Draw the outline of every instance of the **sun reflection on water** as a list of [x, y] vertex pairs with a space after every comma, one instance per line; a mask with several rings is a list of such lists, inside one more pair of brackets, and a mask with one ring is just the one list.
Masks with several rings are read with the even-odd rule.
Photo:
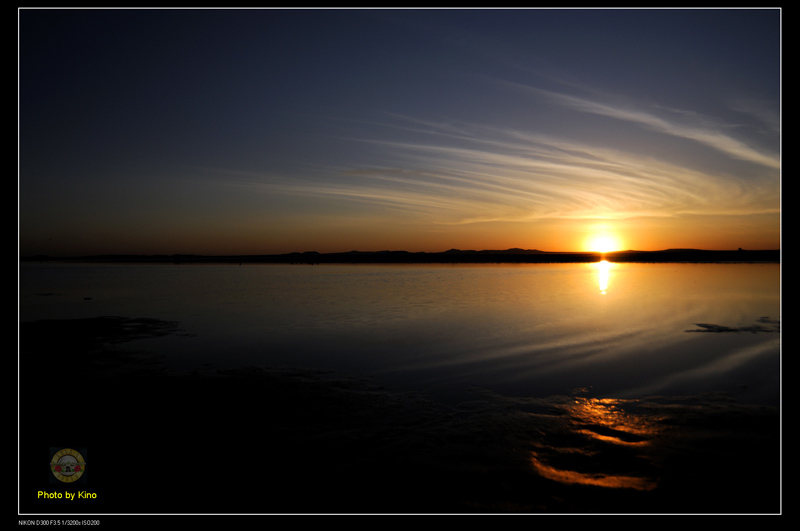
[[611, 263], [606, 260], [603, 260], [594, 264], [598, 272], [599, 288], [600, 294], [606, 294], [608, 287], [609, 279], [610, 275], [610, 271], [612, 267]]

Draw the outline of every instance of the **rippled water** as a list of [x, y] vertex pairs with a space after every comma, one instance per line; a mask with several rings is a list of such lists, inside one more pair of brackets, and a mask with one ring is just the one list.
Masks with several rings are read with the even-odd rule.
[[780, 268], [777, 264], [560, 264], [452, 266], [331, 265], [323, 266], [246, 265], [158, 265], [24, 264], [20, 274], [20, 320], [111, 315], [177, 320], [185, 335], [142, 341], [143, 347], [167, 354], [168, 361], [176, 367], [262, 365], [313, 367], [378, 376], [394, 384], [441, 388], [473, 385], [524, 396], [545, 396], [584, 388], [599, 396], [632, 397], [655, 393], [683, 394], [704, 391], [731, 391], [750, 401], [777, 403], [779, 370]]
[[[163, 408], [162, 422], [182, 435], [173, 442], [185, 453], [184, 437], [205, 425], [204, 411], [222, 406], [226, 413], [213, 421], [222, 442], [273, 441], [289, 468], [267, 486], [252, 487], [248, 465], [242, 464], [240, 482], [225, 489], [227, 509], [254, 511], [438, 512], [776, 512], [780, 510], [780, 266], [776, 264], [558, 264], [466, 266], [22, 264], [20, 271], [20, 322], [118, 316], [113, 328], [143, 327], [137, 338], [113, 345], [114, 349], [159, 354], [173, 370], [229, 370], [247, 379], [226, 388], [225, 378], [194, 382], [172, 400], [173, 380], [159, 395], [134, 378], [131, 387], [104, 388], [103, 397], [118, 394], [115, 411], [129, 400], [130, 415], [144, 414], [149, 426]], [[63, 437], [65, 427], [39, 423], [51, 406], [48, 400], [37, 407], [23, 405], [28, 438]], [[222, 503], [223, 491], [184, 487], [188, 513]], [[250, 402], [280, 415], [281, 421], [252, 423], [237, 391], [240, 387]], [[97, 455], [115, 442], [110, 418], [90, 441]], [[104, 495], [126, 511], [130, 498], [106, 484]], [[183, 453], [186, 470], [161, 462], [162, 473], [192, 474], [192, 461]], [[38, 397], [37, 375], [22, 374], [29, 396]], [[90, 401], [97, 419], [107, 419], [102, 402]], [[272, 506], [248, 497], [267, 489]], [[78, 387], [94, 398], [92, 383], [83, 378]], [[321, 448], [331, 459], [308, 461]], [[342, 476], [361, 479], [342, 490]], [[400, 477], [418, 482], [414, 490], [403, 487]], [[145, 447], [150, 436], [146, 430], [137, 433]], [[123, 420], [117, 431], [134, 436]], [[350, 376], [367, 376], [365, 388]], [[255, 366], [267, 371], [235, 371]], [[42, 510], [31, 496], [32, 511]], [[162, 328], [159, 319], [176, 323]]]

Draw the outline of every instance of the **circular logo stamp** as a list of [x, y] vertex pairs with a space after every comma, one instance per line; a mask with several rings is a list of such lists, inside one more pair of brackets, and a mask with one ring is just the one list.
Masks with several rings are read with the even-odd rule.
[[83, 457], [78, 451], [68, 448], [64, 448], [53, 455], [50, 464], [51, 471], [58, 480], [67, 483], [71, 483], [78, 480], [84, 472], [86, 464]]

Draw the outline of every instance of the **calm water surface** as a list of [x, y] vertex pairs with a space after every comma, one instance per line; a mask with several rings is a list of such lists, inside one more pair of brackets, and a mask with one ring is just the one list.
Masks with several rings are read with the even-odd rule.
[[780, 364], [780, 266], [776, 264], [543, 264], [521, 265], [323, 265], [319, 266], [259, 265], [23, 264], [20, 269], [20, 321], [106, 316], [141, 317], [177, 321], [184, 334], [130, 342], [129, 347], [165, 354], [169, 365], [182, 369], [202, 366], [229, 367], [252, 365], [323, 368], [345, 374], [368, 375], [392, 386], [455, 394], [474, 385], [507, 395], [535, 397], [575, 393], [622, 398], [660, 394], [680, 395], [721, 391], [734, 394], [739, 401], [777, 405], [779, 398]]

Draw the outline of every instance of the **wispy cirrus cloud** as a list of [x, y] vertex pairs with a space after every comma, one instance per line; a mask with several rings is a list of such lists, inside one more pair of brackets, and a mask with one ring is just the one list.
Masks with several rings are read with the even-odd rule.
[[[548, 99], [560, 105], [582, 112], [605, 116], [640, 126], [663, 134], [695, 141], [736, 159], [752, 162], [769, 168], [778, 169], [780, 165], [779, 157], [774, 154], [764, 153], [743, 142], [724, 133], [719, 129], [708, 128], [708, 121], [700, 120], [692, 125], [678, 123], [645, 111], [628, 108], [528, 86], [510, 83], [517, 87]], [[774, 124], [774, 117], [770, 119], [764, 115], [762, 108], [758, 114], [751, 105], [745, 107], [742, 102], [739, 108], [758, 115]], [[683, 111], [684, 117], [693, 113]]]
[[[431, 224], [459, 224], [494, 221], [530, 221], [538, 219], [622, 219], [641, 216], [664, 217], [686, 214], [743, 215], [779, 211], [778, 189], [759, 179], [739, 179], [723, 173], [714, 174], [618, 148], [610, 148], [535, 132], [469, 123], [426, 120], [394, 115], [391, 127], [405, 133], [406, 140], [374, 138], [359, 141], [371, 145], [381, 163], [330, 167], [316, 175], [313, 181], [296, 182], [289, 178], [247, 179], [249, 184], [277, 193], [328, 198], [334, 201], [415, 213]], [[680, 132], [678, 127], [635, 113], [626, 113], [608, 108], [608, 113], [640, 123]], [[694, 132], [693, 139], [713, 138]], [[687, 130], [681, 136], [690, 137]]]

